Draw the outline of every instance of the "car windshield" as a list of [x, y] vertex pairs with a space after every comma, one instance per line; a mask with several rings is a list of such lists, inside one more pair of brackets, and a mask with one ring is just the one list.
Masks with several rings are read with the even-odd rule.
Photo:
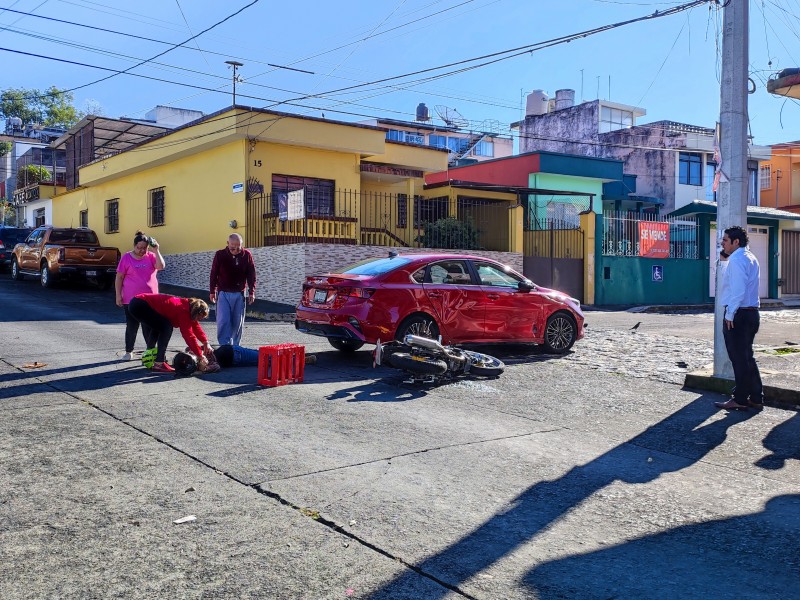
[[369, 259], [355, 264], [342, 271], [343, 274], [360, 275], [367, 275], [371, 276], [383, 274], [410, 263], [410, 259], [399, 257], [391, 257], [393, 258]]

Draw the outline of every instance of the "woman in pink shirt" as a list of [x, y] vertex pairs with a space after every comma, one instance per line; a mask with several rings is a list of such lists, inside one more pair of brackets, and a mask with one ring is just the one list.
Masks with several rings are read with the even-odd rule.
[[[115, 283], [116, 295], [116, 304], [124, 309], [126, 318], [125, 349], [123, 360], [131, 360], [136, 338], [141, 323], [130, 314], [129, 303], [136, 295], [144, 293], [159, 293], [156, 272], [165, 269], [165, 262], [155, 239], [147, 236], [141, 231], [137, 231], [134, 238], [134, 245], [133, 250], [125, 254], [119, 262]], [[142, 322], [142, 332], [146, 342], [149, 338], [149, 327]], [[148, 251], [148, 246], [152, 247], [153, 251]]]

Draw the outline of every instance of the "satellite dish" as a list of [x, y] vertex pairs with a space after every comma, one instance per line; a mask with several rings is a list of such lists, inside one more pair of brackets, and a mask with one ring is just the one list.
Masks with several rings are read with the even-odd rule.
[[446, 125], [455, 128], [467, 128], [470, 122], [454, 108], [452, 108], [442, 105], [437, 105], [434, 107], [436, 112]]

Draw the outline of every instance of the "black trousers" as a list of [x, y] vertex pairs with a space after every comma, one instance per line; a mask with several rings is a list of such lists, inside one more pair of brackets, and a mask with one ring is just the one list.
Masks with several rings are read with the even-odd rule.
[[[125, 344], [125, 350], [129, 353], [133, 351], [135, 346], [136, 337], [140, 327], [140, 322], [129, 312], [129, 305], [123, 305], [126, 319]], [[151, 335], [149, 326], [142, 322], [141, 325], [142, 333], [146, 343], [148, 343]]]
[[759, 369], [755, 360], [753, 350], [753, 343], [760, 326], [760, 318], [759, 311], [755, 309], [740, 309], [734, 314], [733, 329], [728, 329], [723, 322], [723, 334], [727, 352], [733, 368], [735, 380], [735, 387], [733, 391], [734, 400], [738, 403], [746, 405], [749, 401], [763, 403], [763, 387]]
[[[156, 362], [165, 362], [165, 353], [173, 332], [173, 326], [169, 319], [168, 319], [156, 311], [144, 300], [137, 298], [133, 298], [128, 306], [129, 313], [142, 325], [142, 328], [148, 348], [157, 347]], [[149, 328], [149, 333], [145, 328]]]

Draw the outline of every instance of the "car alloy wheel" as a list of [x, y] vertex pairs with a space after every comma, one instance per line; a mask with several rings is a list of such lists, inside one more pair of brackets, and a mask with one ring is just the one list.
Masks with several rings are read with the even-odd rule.
[[544, 345], [548, 352], [560, 354], [567, 352], [573, 345], [577, 338], [577, 327], [573, 318], [569, 315], [563, 312], [559, 312], [549, 316], [546, 327], [544, 338]]
[[52, 279], [48, 269], [47, 265], [43, 265], [41, 271], [41, 283], [42, 287], [48, 288], [52, 286]]
[[19, 281], [23, 279], [23, 274], [19, 271], [19, 267], [16, 259], [12, 259], [11, 274], [13, 280]]
[[405, 336], [410, 334], [431, 339], [438, 339], [440, 334], [438, 327], [432, 318], [422, 315], [415, 315], [405, 320], [397, 330], [396, 339], [402, 341]]

